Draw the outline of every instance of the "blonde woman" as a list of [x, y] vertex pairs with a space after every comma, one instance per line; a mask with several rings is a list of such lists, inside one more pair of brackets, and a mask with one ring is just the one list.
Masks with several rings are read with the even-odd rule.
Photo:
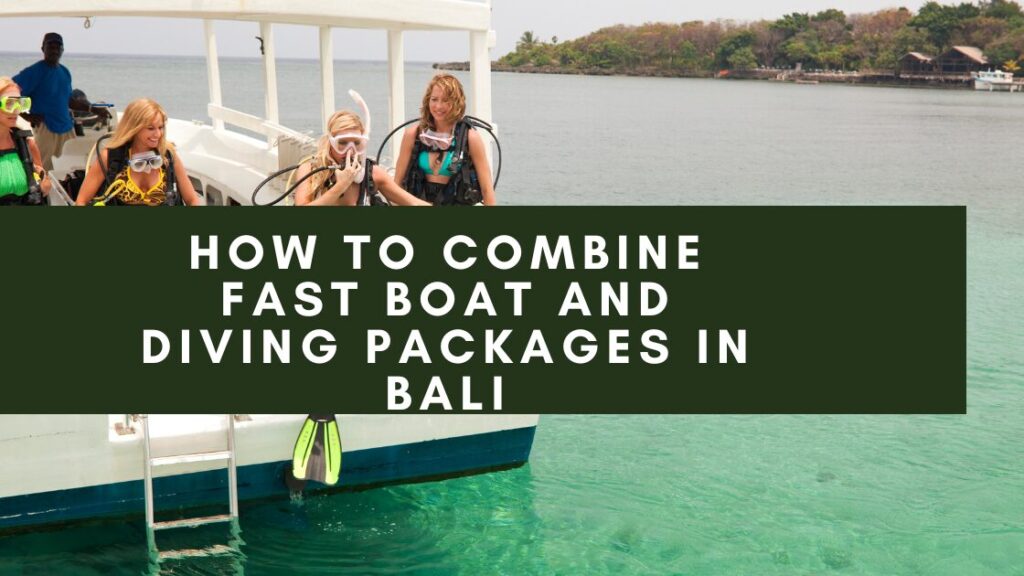
[[104, 149], [97, 147], [96, 158], [89, 168], [76, 200], [76, 205], [118, 205], [153, 206], [186, 204], [190, 206], [202, 203], [202, 199], [194, 190], [183, 162], [167, 139], [165, 130], [167, 115], [163, 108], [153, 100], [144, 98], [133, 101], [127, 105], [114, 133]]
[[362, 195], [371, 194], [369, 186], [371, 181], [390, 203], [396, 205], [430, 205], [401, 189], [385, 170], [373, 164], [370, 181], [366, 181], [366, 149], [369, 137], [370, 119], [368, 108], [357, 92], [350, 90], [349, 94], [361, 108], [366, 121], [365, 127], [359, 116], [352, 111], [342, 110], [334, 113], [328, 121], [326, 133], [319, 140], [316, 153], [311, 160], [301, 165], [295, 173], [295, 181], [298, 182], [295, 193], [295, 204], [301, 206], [310, 205], [355, 206]]
[[42, 166], [40, 151], [30, 131], [20, 129], [18, 125], [19, 115], [30, 111], [31, 99], [22, 97], [20, 88], [10, 77], [0, 77], [0, 205], [38, 205], [43, 203], [42, 197], [49, 192], [51, 185], [50, 180]]
[[495, 205], [496, 199], [484, 142], [480, 135], [465, 120], [466, 103], [464, 90], [458, 79], [446, 72], [434, 76], [428, 84], [421, 103], [419, 123], [412, 126], [404, 132], [395, 174], [396, 178], [409, 193], [437, 205]]

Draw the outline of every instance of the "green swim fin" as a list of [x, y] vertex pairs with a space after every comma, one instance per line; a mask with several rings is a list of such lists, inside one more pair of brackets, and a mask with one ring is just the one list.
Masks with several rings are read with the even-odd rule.
[[334, 414], [310, 414], [304, 422], [294, 448], [292, 472], [295, 478], [301, 480], [315, 480], [328, 485], [337, 484], [340, 475], [342, 450], [338, 425]]

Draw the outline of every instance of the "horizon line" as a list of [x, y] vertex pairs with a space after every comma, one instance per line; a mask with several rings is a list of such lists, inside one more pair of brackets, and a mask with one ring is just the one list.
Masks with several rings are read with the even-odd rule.
[[[207, 56], [200, 54], [132, 54], [97, 52], [76, 52], [71, 54], [63, 54], [62, 59], [86, 56], [99, 56], [129, 59], [165, 58], [192, 58], [205, 60]], [[38, 57], [42, 59], [38, 51], [8, 51], [0, 50], [0, 56], [10, 55]], [[344, 59], [334, 58], [332, 62], [388, 63], [388, 59]], [[261, 61], [262, 57], [251, 56], [219, 55], [217, 60], [248, 60]], [[318, 57], [287, 57], [277, 56], [274, 61], [299, 61], [320, 62]], [[405, 64], [423, 64], [432, 65], [437, 63], [458, 61], [447, 61], [435, 60], [427, 61], [405, 60]]]

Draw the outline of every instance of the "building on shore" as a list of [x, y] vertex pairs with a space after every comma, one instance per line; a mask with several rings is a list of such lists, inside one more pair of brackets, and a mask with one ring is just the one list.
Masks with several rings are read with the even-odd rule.
[[968, 80], [977, 72], [987, 69], [990, 64], [980, 48], [969, 46], [954, 46], [939, 56], [934, 57], [918, 52], [909, 52], [899, 59], [898, 76], [908, 78], [941, 78], [947, 80], [963, 79]]
[[946, 75], [958, 75], [969, 76], [973, 73], [983, 70], [990, 64], [980, 48], [969, 46], [955, 46], [935, 59], [935, 66], [936, 72]]
[[898, 71], [899, 75], [926, 75], [935, 73], [935, 63], [934, 58], [925, 54], [918, 52], [909, 52], [899, 60], [900, 67]]

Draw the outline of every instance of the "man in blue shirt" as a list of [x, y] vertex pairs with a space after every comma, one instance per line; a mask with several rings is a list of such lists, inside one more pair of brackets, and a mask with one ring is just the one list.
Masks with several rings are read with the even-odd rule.
[[12, 78], [20, 86], [22, 95], [32, 98], [32, 113], [29, 117], [35, 128], [35, 138], [40, 151], [43, 166], [48, 170], [52, 170], [52, 158], [61, 156], [64, 143], [74, 137], [74, 124], [69, 108], [69, 101], [72, 89], [72, 79], [69, 70], [59, 62], [64, 50], [63, 40], [60, 34], [50, 32], [44, 36], [42, 47], [44, 59], [26, 68]]

